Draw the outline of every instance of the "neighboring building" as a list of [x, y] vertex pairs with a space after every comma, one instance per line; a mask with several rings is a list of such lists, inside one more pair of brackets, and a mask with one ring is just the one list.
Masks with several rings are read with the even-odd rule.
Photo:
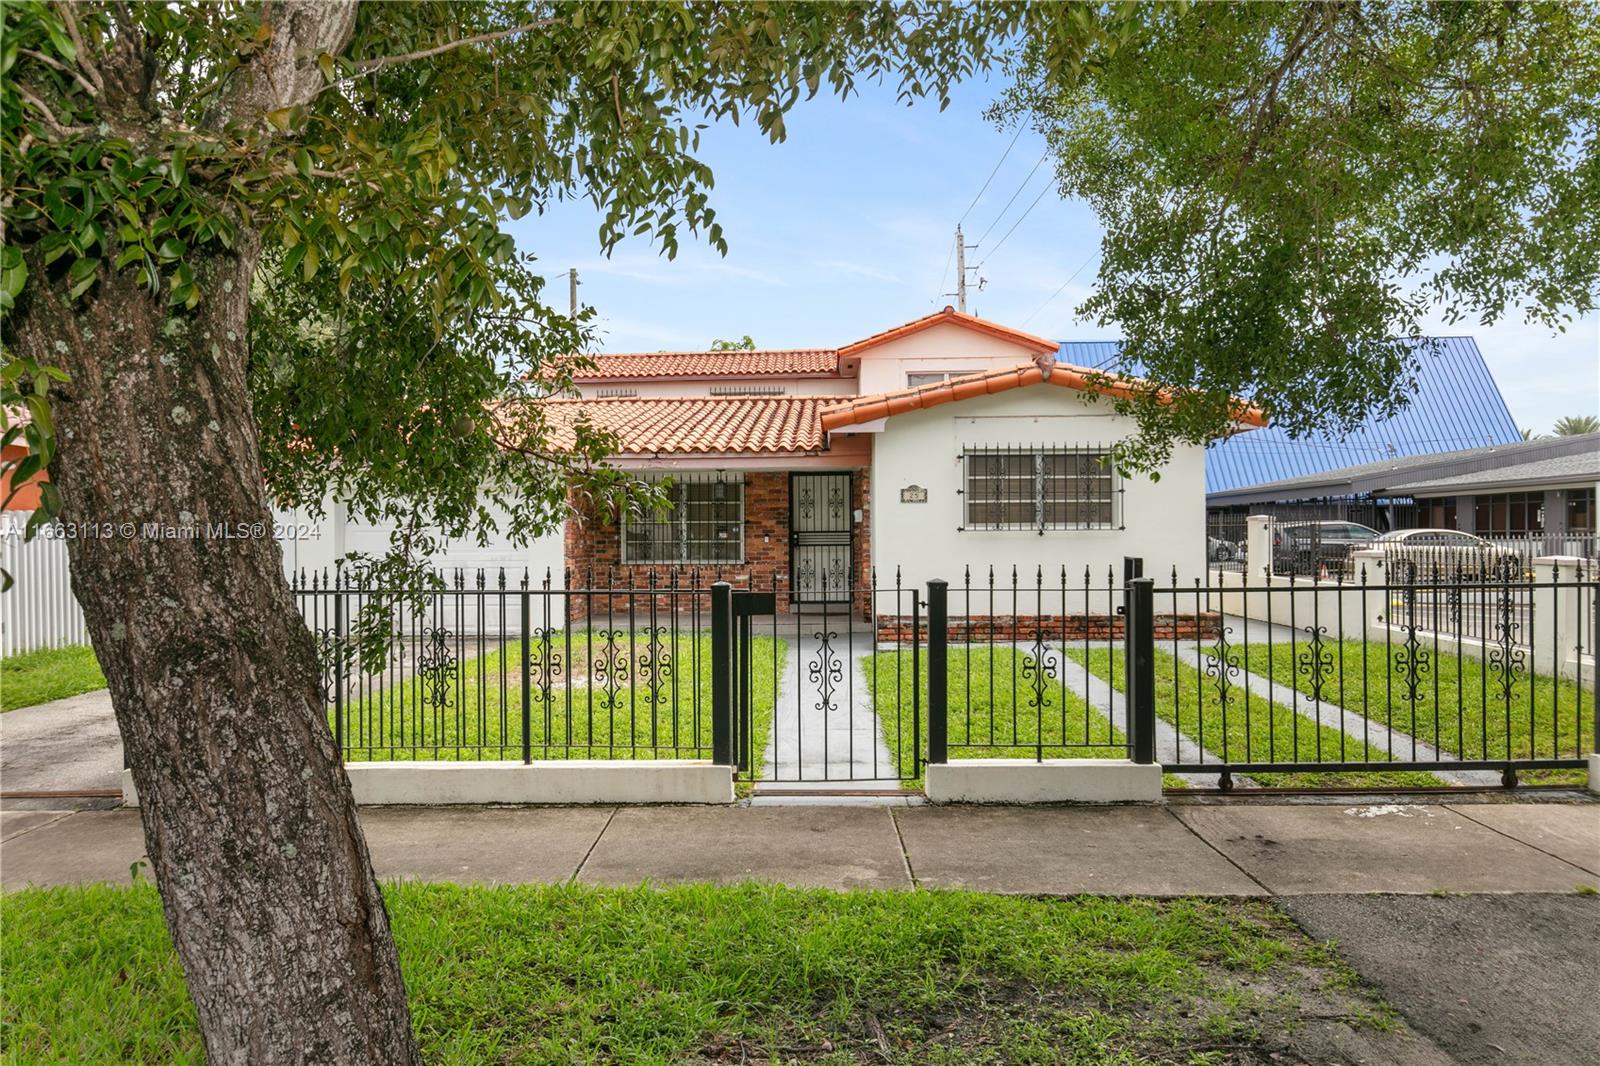
[[[600, 515], [578, 500], [566, 532], [565, 563], [577, 576], [597, 572], [619, 584], [644, 582], [663, 567], [721, 568], [762, 589], [774, 582], [801, 605], [846, 601], [850, 589], [869, 585], [917, 587], [934, 577], [985, 585], [991, 567], [1007, 587], [1014, 567], [1027, 587], [1042, 569], [1046, 589], [1059, 589], [1063, 565], [1073, 584], [1120, 570], [1124, 556], [1141, 556], [1153, 572], [1197, 578], [1204, 570], [1204, 448], [1178, 447], [1158, 480], [1120, 477], [1105, 461], [1113, 444], [1136, 431], [1135, 423], [1100, 402], [1084, 368], [1061, 361], [1059, 343], [946, 309], [837, 349], [617, 354], [595, 356], [597, 368], [578, 375], [579, 397], [544, 401], [558, 439], [581, 419], [614, 432], [622, 444], [612, 462], [648, 477], [671, 478], [674, 506], [669, 514], [648, 517]], [[1244, 410], [1243, 420], [1259, 426], [1259, 413]]]
[[1207, 500], [1214, 509], [1236, 514], [1273, 513], [1280, 516], [1349, 518], [1380, 529], [1429, 528], [1455, 529], [1502, 541], [1515, 542], [1547, 554], [1595, 554], [1596, 488], [1600, 481], [1600, 432], [1378, 461], [1211, 494]]
[[[1215, 442], [1206, 455], [1206, 488], [1212, 507], [1222, 506], [1222, 497], [1238, 490], [1386, 460], [1519, 443], [1523, 438], [1473, 337], [1438, 337], [1413, 342], [1419, 365], [1408, 406], [1388, 419], [1372, 419], [1345, 436], [1317, 435], [1295, 440], [1277, 426]], [[1123, 360], [1119, 342], [1068, 342], [1061, 344], [1062, 359], [1082, 365], [1134, 374], [1143, 373], [1139, 365]]]

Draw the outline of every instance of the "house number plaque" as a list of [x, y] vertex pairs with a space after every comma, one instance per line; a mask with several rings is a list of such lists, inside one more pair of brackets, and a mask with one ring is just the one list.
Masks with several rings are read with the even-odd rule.
[[928, 488], [916, 485], [912, 485], [901, 488], [900, 499], [902, 503], [928, 503]]

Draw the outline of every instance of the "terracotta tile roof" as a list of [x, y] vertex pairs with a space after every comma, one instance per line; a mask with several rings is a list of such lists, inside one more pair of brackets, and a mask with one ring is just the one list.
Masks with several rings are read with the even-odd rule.
[[559, 449], [573, 446], [573, 426], [582, 419], [621, 438], [620, 454], [691, 453], [741, 453], [764, 454], [815, 452], [824, 447], [817, 409], [828, 399], [799, 397], [755, 398], [658, 397], [615, 399], [550, 399], [540, 403], [548, 418], [552, 442]]
[[[1053, 357], [1012, 367], [975, 373], [921, 386], [861, 397], [840, 403], [827, 404], [820, 412], [821, 429], [829, 431], [912, 411], [935, 407], [943, 404], [1044, 383], [1095, 393], [1126, 395], [1133, 393], [1132, 379], [1120, 379], [1120, 375], [1106, 375], [1088, 368], [1053, 362]], [[1255, 427], [1266, 426], [1266, 419], [1260, 410], [1240, 401], [1238, 422]]]
[[839, 368], [838, 353], [832, 349], [782, 349], [774, 350], [691, 351], [601, 354], [590, 357], [597, 366], [574, 371], [574, 381], [670, 377], [684, 377], [836, 375]]
[[837, 354], [841, 357], [853, 356], [863, 351], [942, 324], [954, 324], [1029, 348], [1039, 353], [1055, 353], [1059, 348], [1059, 342], [1034, 335], [962, 312], [948, 305], [940, 311], [873, 335], [840, 348]]

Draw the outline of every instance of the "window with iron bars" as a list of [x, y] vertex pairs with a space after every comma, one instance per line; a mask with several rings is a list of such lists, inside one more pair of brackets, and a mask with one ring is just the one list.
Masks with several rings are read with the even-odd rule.
[[1025, 448], [1007, 446], [988, 448], [969, 448], [963, 451], [964, 477], [963, 493], [964, 521], [961, 530], [1002, 530], [1033, 529], [1042, 534], [1049, 529], [1102, 529], [1121, 528], [1120, 490], [1107, 448]]
[[636, 564], [740, 563], [744, 562], [744, 485], [741, 473], [718, 473], [707, 475], [681, 474], [666, 478], [645, 479], [664, 485], [671, 507], [655, 512], [625, 515], [622, 525], [622, 562]]

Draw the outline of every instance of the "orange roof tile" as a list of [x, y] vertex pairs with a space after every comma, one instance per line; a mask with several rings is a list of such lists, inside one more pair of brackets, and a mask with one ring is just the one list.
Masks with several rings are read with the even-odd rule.
[[863, 351], [942, 324], [953, 324], [1011, 342], [1040, 353], [1055, 353], [1059, 348], [1059, 342], [1018, 330], [956, 310], [948, 304], [940, 311], [868, 337], [840, 348], [837, 354], [842, 357], [856, 355]]
[[[1016, 388], [1046, 383], [1093, 393], [1128, 396], [1135, 392], [1135, 379], [1125, 379], [1069, 364], [1052, 363], [1042, 359], [1008, 368], [979, 372], [925, 385], [867, 396], [824, 406], [819, 413], [822, 430], [826, 432], [916, 410], [921, 410], [975, 397], [1009, 391]], [[1255, 427], [1266, 426], [1266, 418], [1259, 409], [1241, 401], [1237, 421]]]
[[583, 381], [669, 377], [709, 377], [762, 375], [775, 376], [834, 376], [839, 370], [838, 352], [831, 349], [777, 349], [769, 350], [691, 351], [599, 354], [590, 357], [597, 366], [574, 371], [574, 380]]
[[824, 398], [785, 397], [769, 398], [658, 397], [615, 399], [554, 399], [541, 401], [541, 408], [547, 415], [554, 447], [569, 448], [574, 444], [574, 427], [581, 419], [620, 438], [620, 454], [691, 453], [799, 453], [819, 451], [824, 445], [817, 411]]

